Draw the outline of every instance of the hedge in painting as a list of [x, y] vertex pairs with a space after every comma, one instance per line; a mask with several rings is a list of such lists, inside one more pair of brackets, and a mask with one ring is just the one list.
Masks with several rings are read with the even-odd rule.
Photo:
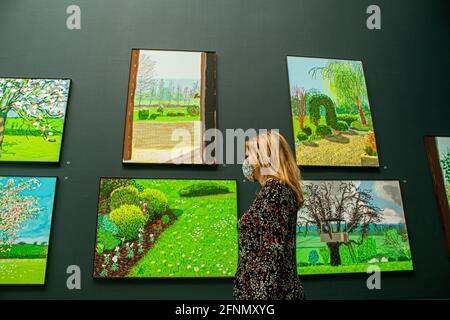
[[297, 266], [299, 274], [305, 275], [314, 274], [353, 273], [366, 272], [369, 265], [377, 265], [383, 271], [405, 271], [413, 269], [412, 261], [400, 189], [398, 181], [304, 181], [305, 205], [298, 213], [297, 230]]
[[132, 179], [120, 178], [102, 178], [100, 184], [100, 191], [96, 246], [94, 262], [94, 277], [103, 278], [216, 277], [231, 277], [235, 275], [237, 260], [237, 198], [235, 181], [219, 180]]
[[0, 78], [0, 161], [26, 161], [57, 162], [59, 159], [70, 81], [61, 79], [32, 79]]
[[361, 62], [357, 61], [296, 57], [287, 57], [293, 126], [297, 163], [301, 165], [324, 166], [379, 166], [378, 159], [378, 154], [365, 80]]
[[56, 178], [0, 177], [0, 284], [44, 284], [49, 237]]

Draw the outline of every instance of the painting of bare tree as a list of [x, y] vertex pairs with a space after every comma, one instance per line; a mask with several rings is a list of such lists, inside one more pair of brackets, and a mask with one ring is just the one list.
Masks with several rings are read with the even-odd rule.
[[305, 206], [298, 212], [297, 223], [297, 265], [299, 274], [317, 274], [366, 272], [368, 267], [372, 265], [378, 266], [381, 271], [404, 271], [413, 269], [411, 254], [400, 189], [399, 181], [332, 181], [321, 180], [302, 182], [305, 195]]

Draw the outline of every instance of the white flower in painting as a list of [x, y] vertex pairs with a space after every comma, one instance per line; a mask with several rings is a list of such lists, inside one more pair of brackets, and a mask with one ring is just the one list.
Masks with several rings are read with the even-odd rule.
[[116, 252], [120, 250], [120, 247], [118, 245], [115, 249]]
[[49, 132], [48, 134], [49, 136], [53, 136], [53, 132]]
[[115, 255], [112, 259], [112, 261], [116, 263], [118, 261], [118, 257], [116, 256]]

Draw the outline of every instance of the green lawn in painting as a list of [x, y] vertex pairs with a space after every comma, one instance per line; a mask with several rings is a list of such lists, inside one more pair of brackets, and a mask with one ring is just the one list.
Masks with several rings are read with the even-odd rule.
[[[237, 267], [237, 206], [236, 185], [235, 181], [215, 180], [191, 180], [135, 179], [133, 184], [144, 192], [151, 189], [158, 190], [164, 194], [168, 201], [168, 210], [157, 218], [147, 223], [143, 237], [143, 244], [146, 248], [148, 236], [156, 230], [157, 238], [147, 251], [141, 255], [135, 254], [134, 258], [140, 256], [131, 263], [121, 254], [118, 259], [123, 261], [118, 264], [119, 271], [113, 272], [108, 268], [102, 268], [105, 259], [104, 252], [96, 255], [95, 270], [94, 274], [106, 276], [139, 277], [233, 277]], [[184, 187], [199, 185], [198, 192], [206, 195], [180, 196], [180, 190]], [[104, 234], [106, 230], [103, 223], [97, 227], [97, 245], [101, 239], [107, 245]], [[157, 230], [158, 219], [164, 221], [164, 214], [170, 213], [170, 220], [165, 227], [162, 223], [162, 231]], [[119, 273], [122, 267], [127, 268], [124, 274]], [[104, 250], [109, 254], [114, 255], [113, 250], [109, 251]], [[118, 246], [127, 246], [127, 244], [121, 244], [119, 239]], [[148, 224], [155, 225], [153, 230]], [[107, 261], [113, 261], [111, 256]]]
[[[144, 119], [146, 120], [139, 119], [139, 110], [148, 110], [150, 115], [153, 114], [157, 114], [157, 108], [153, 107], [149, 108], [134, 108], [133, 119], [134, 122], [145, 121], [157, 121], [168, 122], [191, 121], [200, 121], [200, 115], [194, 116], [190, 116], [187, 111], [187, 107], [165, 108], [163, 115], [159, 115], [154, 119]], [[185, 115], [171, 116], [166, 115], [170, 112], [175, 113], [182, 113]]]
[[0, 259], [0, 284], [44, 284], [45, 279], [46, 263], [46, 258], [42, 259]]
[[3, 151], [1, 157], [1, 161], [26, 161], [30, 161], [57, 162], [59, 158], [59, 151], [61, 143], [61, 136], [55, 137], [55, 142], [46, 142], [43, 138], [35, 136], [12, 136], [6, 135], [3, 144]]
[[[296, 260], [297, 258], [297, 270], [299, 274], [304, 275], [323, 274], [346, 273], [366, 273], [369, 266], [378, 266], [383, 271], [408, 271], [413, 270], [413, 265], [411, 260], [407, 261], [392, 261], [368, 263], [354, 263], [344, 264], [337, 266], [330, 266], [326, 260], [325, 262], [320, 252], [320, 248], [326, 248], [326, 245], [320, 241], [320, 236], [316, 235], [308, 235], [306, 238], [298, 234], [297, 239]], [[311, 251], [315, 251], [319, 253], [318, 258], [317, 265], [311, 266], [306, 265], [309, 260], [309, 255]], [[384, 239], [383, 235], [371, 235], [370, 237], [375, 240], [376, 245], [379, 249], [383, 247]], [[352, 240], [357, 240], [360, 236], [353, 235], [349, 238]], [[385, 253], [380, 250], [379, 257], [389, 254]]]
[[382, 272], [391, 271], [404, 271], [413, 270], [413, 266], [411, 261], [402, 261], [398, 262], [381, 262], [370, 264], [365, 264], [333, 266], [326, 265], [312, 266], [298, 267], [298, 271], [299, 275], [329, 274], [361, 273], [366, 273], [369, 267], [374, 266], [379, 267]]
[[48, 245], [26, 244], [20, 245], [12, 245], [8, 251], [0, 252], [0, 259], [17, 258], [29, 258], [27, 259], [36, 258], [46, 258], [48, 251]]
[[57, 162], [59, 158], [62, 136], [61, 134], [63, 129], [63, 119], [58, 119], [52, 120], [52, 127], [55, 133], [52, 137], [51, 141], [47, 141], [38, 133], [34, 130], [30, 130], [30, 127], [24, 123], [23, 119], [11, 118], [6, 121], [4, 136], [0, 158], [1, 161], [20, 161], [53, 162]]

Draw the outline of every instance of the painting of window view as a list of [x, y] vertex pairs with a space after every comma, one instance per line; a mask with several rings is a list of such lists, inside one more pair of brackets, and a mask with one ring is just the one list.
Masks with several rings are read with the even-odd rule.
[[42, 79], [0, 78], [0, 161], [23, 162], [59, 162], [65, 117], [70, 84], [70, 80], [64, 79]]
[[358, 61], [287, 56], [287, 63], [289, 80], [291, 109], [297, 164], [307, 166], [342, 166], [375, 167], [379, 166], [377, 147], [362, 63]]
[[305, 196], [305, 206], [298, 211], [297, 230], [297, 268], [300, 275], [321, 274], [356, 273], [365, 273], [371, 265], [378, 267], [380, 271], [404, 271], [413, 270], [413, 266], [399, 183], [398, 181], [333, 181], [302, 181]]
[[233, 277], [237, 267], [237, 204], [236, 181], [230, 180], [200, 180], [101, 178], [94, 269], [94, 278], [170, 278]]
[[215, 53], [203, 52], [152, 50], [145, 50], [133, 49], [129, 86], [124, 148], [124, 163], [143, 163], [210, 164], [215, 160], [203, 156], [204, 150], [203, 133], [210, 128], [215, 128], [216, 93], [215, 86]]

